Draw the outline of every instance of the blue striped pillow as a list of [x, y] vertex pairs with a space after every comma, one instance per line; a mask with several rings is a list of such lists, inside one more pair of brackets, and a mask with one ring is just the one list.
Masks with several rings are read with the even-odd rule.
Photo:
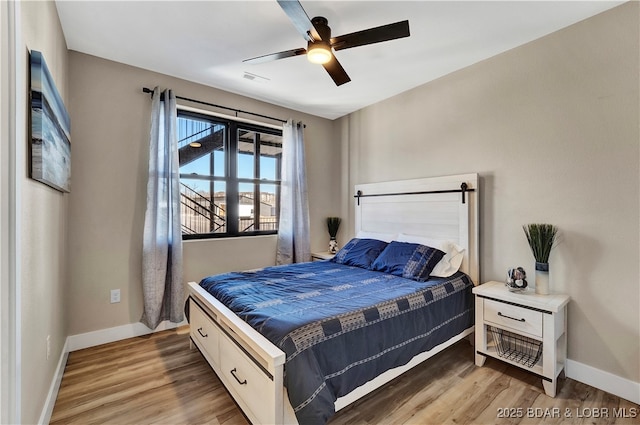
[[374, 239], [365, 239], [353, 238], [342, 248], [338, 252], [331, 261], [336, 263], [359, 267], [368, 269], [374, 261], [387, 245], [386, 242]]
[[438, 262], [444, 257], [445, 253], [441, 250], [423, 245], [412, 243], [392, 241], [376, 259], [371, 266], [372, 270], [388, 273], [405, 278], [421, 282], [426, 281], [429, 277], [431, 272]]

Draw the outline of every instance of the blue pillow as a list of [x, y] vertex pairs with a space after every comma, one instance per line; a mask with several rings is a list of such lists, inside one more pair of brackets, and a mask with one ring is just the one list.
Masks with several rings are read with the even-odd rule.
[[353, 238], [330, 260], [335, 263], [365, 268], [369, 269], [372, 263], [384, 249], [387, 245], [387, 242], [374, 239], [363, 239]]
[[444, 257], [445, 253], [441, 250], [423, 245], [412, 243], [392, 241], [376, 259], [371, 266], [372, 270], [388, 273], [405, 278], [423, 282], [428, 279], [431, 272], [438, 262]]

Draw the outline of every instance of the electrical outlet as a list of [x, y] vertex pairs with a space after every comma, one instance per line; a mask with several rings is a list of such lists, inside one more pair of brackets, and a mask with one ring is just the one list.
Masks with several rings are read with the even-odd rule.
[[112, 289], [110, 293], [110, 302], [113, 303], [118, 303], [122, 300], [121, 299], [120, 289]]
[[46, 339], [46, 359], [48, 360], [50, 356], [51, 348], [51, 338], [49, 334]]

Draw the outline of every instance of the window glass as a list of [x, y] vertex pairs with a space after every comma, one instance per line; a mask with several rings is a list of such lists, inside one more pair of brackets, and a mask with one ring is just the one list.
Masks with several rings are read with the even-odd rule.
[[182, 174], [195, 174], [204, 175], [225, 176], [225, 157], [224, 153], [225, 145], [225, 126], [223, 125], [191, 118], [179, 117], [177, 129], [178, 137], [178, 145], [180, 160], [180, 170]]
[[256, 230], [255, 221], [254, 184], [242, 183], [239, 186], [238, 200], [239, 208], [238, 217], [239, 215], [239, 232], [252, 232]]
[[195, 179], [181, 178], [180, 184], [181, 198], [181, 215], [182, 233], [190, 235], [197, 234], [222, 233], [226, 233], [226, 197], [225, 182], [218, 182]]
[[255, 174], [255, 155], [256, 151], [255, 144], [256, 132], [239, 129], [238, 132], [238, 178], [254, 178]]
[[191, 112], [179, 111], [178, 123], [178, 143], [180, 164], [181, 212], [183, 239], [277, 233], [277, 227], [280, 190], [280, 174], [282, 143], [281, 131], [217, 118]]
[[279, 190], [277, 190], [279, 187], [275, 185], [265, 184], [260, 184], [259, 222], [260, 230], [277, 230], [278, 208]]
[[281, 137], [265, 134], [260, 137], [260, 178], [270, 180], [280, 180], [280, 166], [282, 154], [282, 144]]

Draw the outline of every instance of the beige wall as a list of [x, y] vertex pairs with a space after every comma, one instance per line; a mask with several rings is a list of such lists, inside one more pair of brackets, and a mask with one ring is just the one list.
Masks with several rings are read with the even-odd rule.
[[[340, 160], [339, 141], [333, 138], [333, 123], [328, 120], [285, 109], [186, 81], [75, 52], [70, 52], [70, 66], [73, 155], [72, 192], [70, 198], [69, 230], [70, 246], [69, 334], [73, 335], [138, 322], [142, 313], [141, 270], [142, 232], [145, 209], [147, 173], [150, 96], [142, 93], [142, 87], [172, 88], [178, 95], [285, 119], [290, 118], [304, 121], [311, 217], [312, 249], [324, 249], [328, 241], [324, 217], [339, 214], [339, 181]], [[184, 279], [197, 281], [209, 274], [272, 265], [275, 261], [275, 236], [184, 242]], [[121, 304], [109, 304], [109, 291], [121, 288]]]
[[640, 383], [639, 250], [639, 154], [639, 4], [633, 1], [610, 11], [337, 120], [335, 134], [343, 140], [343, 169], [349, 171], [343, 182], [343, 193], [349, 193], [354, 184], [471, 172], [481, 175], [481, 280], [503, 280], [508, 267], [522, 265], [529, 273], [529, 282], [534, 280], [533, 259], [521, 227], [528, 222], [550, 222], [561, 228], [561, 238], [550, 259], [552, 289], [570, 294], [568, 344], [568, 358]]
[[[28, 164], [21, 167], [25, 174], [19, 176], [21, 189], [21, 233], [20, 237], [21, 251], [21, 325], [20, 330], [21, 340], [22, 402], [21, 413], [22, 423], [37, 423], [68, 334], [65, 314], [67, 303], [65, 296], [68, 273], [67, 264], [68, 196], [28, 177]], [[24, 76], [28, 76], [28, 50], [37, 50], [42, 52], [62, 98], [68, 107], [68, 54], [54, 2], [21, 2], [22, 38], [24, 45], [24, 69], [19, 70]], [[25, 134], [29, 136], [28, 123], [29, 108], [25, 108], [20, 119], [23, 123]], [[29, 89], [29, 80], [25, 77], [25, 87], [18, 87], [18, 96], [22, 93], [26, 97]], [[51, 335], [51, 356], [46, 358], [46, 340]], [[28, 143], [22, 145], [25, 151], [22, 157], [28, 161]]]

